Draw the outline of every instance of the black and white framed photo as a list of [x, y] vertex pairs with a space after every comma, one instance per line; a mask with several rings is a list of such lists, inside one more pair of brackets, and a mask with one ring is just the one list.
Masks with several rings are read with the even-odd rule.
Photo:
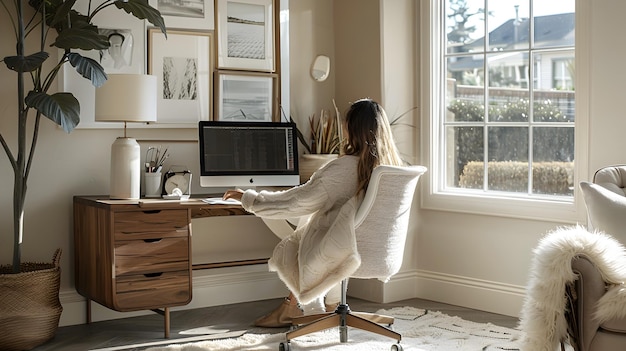
[[274, 0], [217, 0], [216, 10], [218, 41], [218, 69], [229, 69], [259, 71], [274, 72], [275, 68], [274, 51]]
[[217, 71], [215, 77], [215, 105], [214, 120], [227, 121], [248, 121], [269, 122], [273, 121], [276, 109], [275, 103], [276, 91], [276, 75], [269, 73], [258, 73], [234, 71]]
[[168, 30], [166, 39], [159, 29], [152, 28], [148, 29], [148, 73], [157, 76], [157, 123], [189, 123], [201, 120], [209, 120], [211, 111], [212, 81], [213, 64], [212, 59], [213, 36], [211, 31], [196, 32], [192, 31]]
[[167, 28], [176, 28], [187, 29], [210, 30], [214, 30], [214, 0], [149, 0], [149, 4], [153, 7], [159, 10], [165, 21]]
[[[103, 67], [107, 74], [127, 73], [132, 74], [144, 74], [145, 70], [146, 55], [145, 51], [146, 37], [146, 22], [137, 20], [132, 16], [120, 16], [119, 10], [114, 8], [104, 8], [95, 18], [93, 23], [97, 25], [100, 34], [107, 36], [110, 46], [107, 50], [93, 50], [89, 51], [75, 50], [81, 55], [98, 61]], [[81, 76], [70, 64], [66, 62], [59, 72], [58, 81], [60, 91], [70, 92], [79, 100], [81, 108], [80, 121], [76, 129], [113, 128], [123, 127], [123, 123], [111, 123], [95, 122], [95, 93], [96, 89], [89, 80]], [[76, 10], [86, 14], [88, 2], [77, 2]], [[59, 50], [59, 55], [63, 54], [63, 50]], [[132, 127], [138, 127], [143, 125], [137, 124]]]
[[99, 34], [103, 35], [107, 37], [110, 45], [108, 49], [98, 51], [97, 60], [108, 73], [124, 73], [124, 69], [127, 67], [132, 67], [133, 65], [140, 66], [143, 58], [143, 54], [139, 59], [142, 60], [138, 63], [133, 61], [133, 50], [136, 46], [135, 43], [135, 39], [131, 29], [122, 29], [98, 28]]

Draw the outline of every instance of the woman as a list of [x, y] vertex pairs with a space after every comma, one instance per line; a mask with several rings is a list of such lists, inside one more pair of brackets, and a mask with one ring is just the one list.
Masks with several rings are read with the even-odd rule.
[[[309, 216], [308, 222], [298, 227], [294, 233], [281, 241], [276, 247], [268, 264], [271, 271], [276, 271], [292, 293], [278, 309], [256, 321], [256, 326], [273, 327], [290, 326], [292, 317], [304, 314], [324, 313], [327, 306], [336, 305], [340, 299], [340, 281], [356, 270], [360, 264], [354, 233], [354, 216], [366, 190], [373, 170], [377, 165], [401, 165], [402, 161], [395, 146], [388, 119], [382, 107], [371, 99], [361, 99], [351, 105], [343, 124], [345, 139], [342, 155], [315, 172], [305, 184], [283, 191], [276, 192], [248, 190], [244, 192], [240, 190], [226, 191], [224, 199], [231, 198], [241, 200], [243, 208], [260, 217], [279, 219]], [[298, 310], [299, 301], [302, 311]]]

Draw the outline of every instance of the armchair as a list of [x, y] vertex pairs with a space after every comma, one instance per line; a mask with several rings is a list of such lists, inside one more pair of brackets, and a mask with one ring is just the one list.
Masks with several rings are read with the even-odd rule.
[[608, 351], [625, 349], [624, 321], [626, 317], [626, 289], [623, 284], [626, 279], [626, 250], [622, 244], [610, 235], [600, 232], [591, 232], [582, 226], [560, 227], [544, 236], [533, 251], [534, 255], [530, 268], [530, 277], [527, 288], [525, 301], [520, 314], [520, 328], [523, 332], [520, 350], [556, 351], [560, 341], [563, 349], [565, 341], [577, 351]]
[[[582, 255], [572, 261], [572, 270], [578, 277], [572, 287], [573, 305], [568, 325], [579, 351], [621, 350], [626, 348], [626, 318], [622, 316], [613, 317], [601, 322], [597, 317], [600, 300], [612, 298], [607, 295], [623, 287], [608, 281], [606, 275], [590, 257]], [[580, 183], [588, 214], [588, 228], [609, 234], [621, 243], [626, 243], [626, 165], [617, 165], [601, 168], [594, 174], [593, 183], [585, 182]]]
[[[426, 171], [426, 167], [418, 166], [409, 167], [379, 166], [372, 173], [369, 185], [355, 218], [355, 231], [358, 251], [361, 257], [361, 264], [352, 277], [361, 278], [375, 278], [385, 281], [398, 272], [401, 267], [410, 214], [410, 210], [419, 177]], [[349, 277], [345, 277], [341, 285], [342, 291], [340, 303], [334, 312], [301, 317], [293, 320], [293, 325], [302, 325], [286, 333], [286, 341], [279, 344], [279, 351], [290, 351], [290, 342], [293, 338], [334, 327], [339, 327], [341, 343], [348, 342], [348, 326], [372, 332], [395, 339], [398, 343], [392, 346], [392, 350], [402, 350], [400, 343], [401, 335], [379, 324], [391, 325], [395, 320], [391, 317], [373, 314], [352, 312], [346, 302], [347, 282]]]

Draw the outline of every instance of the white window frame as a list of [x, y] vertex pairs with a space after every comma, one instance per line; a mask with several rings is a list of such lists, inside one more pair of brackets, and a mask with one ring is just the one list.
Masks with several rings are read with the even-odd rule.
[[428, 166], [429, 171], [423, 178], [421, 207], [426, 209], [539, 220], [563, 223], [578, 223], [586, 221], [586, 211], [578, 185], [581, 180], [588, 178], [588, 135], [589, 116], [590, 26], [589, 16], [583, 16], [591, 11], [591, 0], [576, 0], [576, 39], [575, 43], [576, 79], [575, 159], [574, 180], [574, 196], [564, 198], [532, 197], [516, 194], [504, 197], [457, 188], [451, 189], [445, 187], [444, 173], [445, 161], [439, 151], [439, 142], [442, 131], [438, 118], [443, 115], [441, 99], [445, 99], [445, 84], [437, 78], [444, 76], [441, 57], [444, 49], [442, 40], [437, 39], [446, 34], [442, 6], [445, 6], [445, 0], [420, 1], [419, 7], [420, 73], [421, 138], [420, 145], [422, 163]]

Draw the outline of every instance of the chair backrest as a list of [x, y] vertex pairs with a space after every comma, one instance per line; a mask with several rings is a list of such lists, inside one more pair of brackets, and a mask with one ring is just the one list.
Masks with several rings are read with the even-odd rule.
[[408, 229], [411, 205], [419, 178], [427, 169], [422, 166], [401, 167], [395, 166], [377, 166], [372, 173], [370, 181], [363, 200], [356, 214], [355, 223], [357, 249], [361, 257], [361, 265], [352, 277], [363, 278], [376, 278], [385, 281], [399, 271], [402, 263], [405, 243]]
[[597, 171], [594, 176], [593, 183], [583, 181], [579, 184], [582, 192], [587, 210], [588, 218], [588, 227], [589, 231], [598, 230], [613, 236], [621, 242], [626, 242], [626, 236], [625, 232], [626, 224], [626, 195], [625, 191], [626, 181], [626, 165], [617, 165], [602, 168]]
[[603, 167], [595, 172], [593, 182], [606, 188], [622, 196], [626, 196], [626, 165], [616, 165], [612, 166]]

